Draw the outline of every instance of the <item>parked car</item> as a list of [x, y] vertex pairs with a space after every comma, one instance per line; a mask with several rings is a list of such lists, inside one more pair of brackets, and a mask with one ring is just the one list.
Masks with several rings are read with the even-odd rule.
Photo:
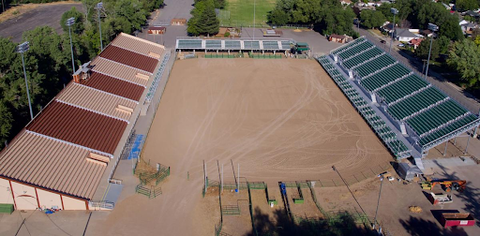
[[405, 47], [405, 45], [403, 44], [399, 44], [398, 47]]
[[386, 41], [384, 40], [379, 41], [383, 44], [386, 44]]

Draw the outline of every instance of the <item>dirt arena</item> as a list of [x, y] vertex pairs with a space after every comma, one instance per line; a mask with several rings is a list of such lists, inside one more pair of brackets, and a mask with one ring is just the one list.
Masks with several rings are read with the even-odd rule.
[[166, 235], [211, 235], [219, 218], [218, 204], [202, 204], [203, 171], [202, 162], [206, 161], [210, 181], [219, 181], [217, 162], [224, 167], [224, 181], [233, 182], [232, 161], [236, 170], [239, 163], [241, 182], [245, 177], [249, 181], [264, 181], [273, 187], [278, 181], [311, 180], [339, 178], [332, 168], [332, 164], [345, 176], [354, 174], [392, 160], [391, 156], [382, 144], [317, 62], [313, 60], [274, 59], [205, 59], [201, 58], [176, 61], [145, 144], [141, 159], [171, 167], [171, 175], [162, 186], [163, 193], [158, 199], [146, 200], [144, 196], [136, 195], [127, 198], [119, 203], [98, 232], [105, 234], [122, 234], [148, 228], [150, 232], [162, 232]]

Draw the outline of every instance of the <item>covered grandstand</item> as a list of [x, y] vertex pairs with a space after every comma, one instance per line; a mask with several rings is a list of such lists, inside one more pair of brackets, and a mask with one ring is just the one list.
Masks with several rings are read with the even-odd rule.
[[270, 39], [266, 40], [261, 39], [261, 40], [232, 39], [211, 39], [189, 38], [178, 38], [176, 41], [176, 50], [179, 51], [185, 50], [188, 51], [206, 51], [204, 52], [213, 51], [245, 51], [280, 52], [289, 51], [295, 43], [295, 41], [291, 39], [280, 39], [274, 40]]
[[165, 52], [163, 46], [122, 33], [115, 39], [90, 63], [86, 63], [74, 74], [74, 78], [14, 139], [0, 154], [0, 203], [12, 204], [18, 210], [29, 210], [50, 208], [65, 210], [90, 210], [94, 207], [114, 207], [104, 199], [104, 195], [126, 141], [140, 112], [149, 88], [160, 70]]
[[[419, 75], [415, 73], [363, 37], [330, 52], [330, 56], [322, 56], [317, 59], [347, 96], [395, 156], [402, 158], [411, 155], [418, 158], [428, 155], [428, 150], [465, 132], [479, 126], [480, 120], [477, 115], [469, 111], [426, 81]], [[395, 133], [387, 140], [384, 134], [371, 119], [377, 116], [383, 117], [380, 126]], [[399, 148], [393, 148], [392, 144], [398, 144]], [[367, 113], [366, 110], [373, 110]]]

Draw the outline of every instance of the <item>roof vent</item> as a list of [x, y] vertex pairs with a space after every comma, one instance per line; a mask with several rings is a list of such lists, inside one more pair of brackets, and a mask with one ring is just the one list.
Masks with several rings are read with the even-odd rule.
[[148, 55], [155, 58], [160, 59], [160, 55], [156, 53], [152, 52], [149, 52]]
[[105, 165], [105, 166], [109, 163], [110, 159], [111, 158], [102, 155], [91, 152], [90, 152], [88, 156], [86, 157], [87, 161], [93, 162], [99, 164]]
[[134, 110], [132, 108], [125, 106], [119, 104], [118, 106], [117, 104], [116, 110], [118, 110], [118, 111], [126, 113], [130, 115], [132, 114]]
[[136, 76], [136, 77], [140, 79], [147, 80], [148, 81], [149, 80], [149, 76], [141, 73], [137, 73]]

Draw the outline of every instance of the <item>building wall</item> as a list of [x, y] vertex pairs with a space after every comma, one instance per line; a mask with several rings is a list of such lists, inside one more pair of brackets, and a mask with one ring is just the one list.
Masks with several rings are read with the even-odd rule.
[[64, 194], [62, 197], [64, 205], [65, 210], [87, 210], [86, 207], [86, 203], [84, 200], [80, 200], [65, 196]]
[[14, 194], [16, 206], [17, 211], [18, 210], [34, 210], [38, 208], [38, 204], [36, 194], [35, 188], [33, 187], [22, 184], [12, 181], [11, 180], [12, 189]]
[[1, 178], [0, 179], [0, 203], [13, 204], [14, 204], [12, 193], [9, 181], [5, 179]]
[[37, 188], [37, 193], [40, 206], [42, 209], [47, 208], [59, 209], [63, 209], [60, 194], [50, 192]]

